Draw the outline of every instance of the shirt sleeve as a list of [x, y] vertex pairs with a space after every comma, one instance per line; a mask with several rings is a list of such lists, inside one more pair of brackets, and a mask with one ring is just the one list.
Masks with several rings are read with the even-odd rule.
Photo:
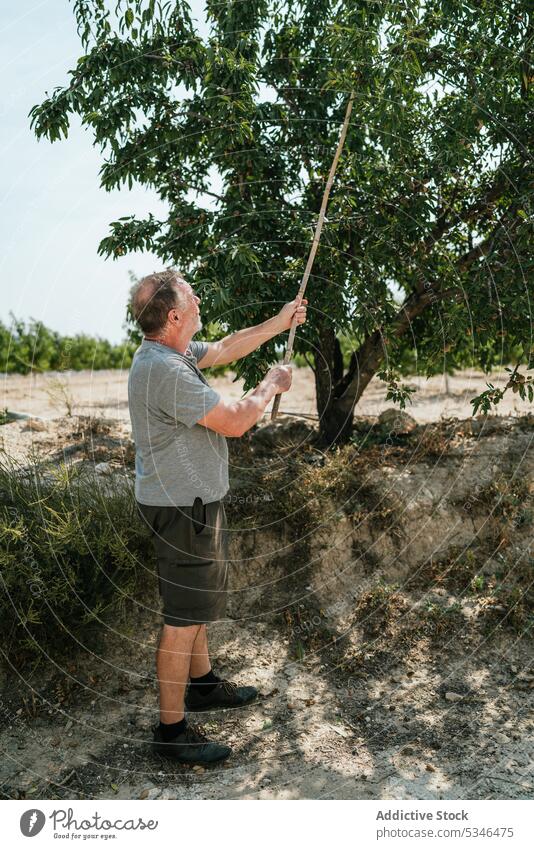
[[157, 401], [161, 410], [176, 422], [180, 422], [190, 428], [216, 406], [220, 399], [220, 395], [212, 388], [206, 384], [186, 365], [179, 364], [168, 369], [159, 382], [157, 394]]
[[198, 363], [204, 357], [207, 352], [208, 348], [208, 344], [206, 342], [198, 341], [191, 341], [189, 345], [191, 352], [195, 358]]

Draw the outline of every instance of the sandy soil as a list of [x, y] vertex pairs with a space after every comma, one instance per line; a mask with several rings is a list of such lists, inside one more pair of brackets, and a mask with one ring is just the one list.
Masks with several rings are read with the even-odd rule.
[[[260, 689], [260, 700], [245, 709], [200, 715], [205, 733], [232, 746], [234, 753], [224, 766], [202, 769], [179, 765], [150, 753], [151, 728], [157, 718], [157, 691], [152, 660], [160, 629], [152, 623], [136, 629], [135, 640], [111, 638], [105, 658], [85, 654], [82, 664], [73, 664], [47, 681], [41, 676], [22, 681], [23, 706], [12, 690], [2, 701], [0, 745], [4, 753], [0, 775], [3, 798], [303, 799], [420, 799], [533, 798], [532, 767], [534, 756], [532, 696], [531, 644], [511, 639], [462, 643], [450, 642], [432, 657], [423, 649], [387, 672], [370, 668], [362, 677], [348, 679], [334, 644], [296, 660], [281, 623], [230, 622], [211, 627], [212, 654], [217, 672], [242, 683], [254, 684]], [[459, 700], [451, 703], [444, 694], [455, 692]], [[69, 685], [70, 697], [57, 699]]]
[[[127, 371], [105, 370], [96, 372], [86, 371], [39, 375], [6, 375], [2, 380], [0, 408], [51, 418], [65, 414], [67, 402], [71, 404], [74, 414], [91, 414], [128, 420], [127, 391]], [[446, 417], [468, 418], [473, 410], [469, 400], [485, 389], [488, 380], [501, 389], [507, 381], [507, 373], [503, 370], [488, 376], [473, 370], [467, 370], [450, 377], [438, 376], [428, 379], [421, 377], [410, 378], [404, 381], [418, 390], [407, 410], [418, 422], [430, 422]], [[309, 368], [294, 369], [293, 387], [283, 398], [282, 410], [310, 415], [316, 415], [314, 376]], [[385, 389], [381, 381], [374, 379], [357, 407], [358, 415], [377, 415], [385, 406]], [[212, 379], [211, 384], [225, 399], [232, 400], [242, 397], [242, 381], [233, 382], [233, 373]], [[530, 405], [509, 391], [496, 411], [501, 415], [527, 412]]]

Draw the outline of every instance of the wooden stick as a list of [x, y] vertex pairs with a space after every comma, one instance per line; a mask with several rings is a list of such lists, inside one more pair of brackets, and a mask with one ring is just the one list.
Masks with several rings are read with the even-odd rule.
[[[330, 170], [327, 181], [311, 248], [306, 266], [298, 292], [298, 306], [301, 302], [304, 295], [315, 257], [319, 243], [324, 221], [327, 205], [337, 166], [344, 144], [347, 132], [354, 99], [354, 91], [352, 91], [347, 105], [343, 124], [334, 158]], [[283, 364], [287, 365], [291, 359], [296, 331], [296, 318], [294, 318], [291, 325]], [[271, 415], [271, 420], [275, 419], [279, 409], [282, 394], [277, 394], [274, 399]]]

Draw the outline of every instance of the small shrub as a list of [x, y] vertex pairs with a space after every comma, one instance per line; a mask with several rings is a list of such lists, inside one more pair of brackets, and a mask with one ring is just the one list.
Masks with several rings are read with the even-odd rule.
[[430, 602], [420, 611], [419, 616], [420, 625], [423, 632], [435, 638], [443, 637], [449, 634], [460, 632], [465, 629], [466, 622], [461, 609], [461, 605], [457, 600], [450, 605], [446, 605]]
[[406, 601], [398, 591], [398, 586], [383, 583], [362, 594], [356, 607], [356, 616], [358, 621], [363, 627], [368, 638], [390, 633], [392, 628], [403, 614], [407, 606]]
[[52, 653], [58, 657], [68, 656], [85, 644], [95, 648], [99, 644], [107, 626], [118, 627], [130, 618], [142, 588], [146, 586], [151, 572], [152, 556], [149, 540], [140, 521], [134, 515], [135, 506], [131, 491], [119, 480], [106, 479], [104, 488], [97, 478], [81, 468], [62, 464], [46, 469], [36, 464], [25, 468], [14, 463], [3, 454], [0, 458], [0, 570], [1, 574], [0, 625], [4, 657], [12, 666], [29, 661], [39, 662]]

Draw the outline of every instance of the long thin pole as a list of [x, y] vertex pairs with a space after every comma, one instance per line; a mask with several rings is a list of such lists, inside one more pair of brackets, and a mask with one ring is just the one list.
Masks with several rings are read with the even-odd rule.
[[[327, 181], [311, 248], [306, 266], [297, 295], [299, 306], [304, 295], [315, 257], [319, 243], [325, 217], [327, 205], [337, 166], [344, 144], [347, 133], [354, 97], [354, 91], [352, 91], [347, 106], [343, 124], [334, 158], [330, 170]], [[294, 318], [291, 325], [283, 364], [287, 365], [291, 359], [296, 331], [296, 318]], [[275, 419], [279, 409], [282, 394], [277, 394], [274, 399], [271, 415], [271, 420]]]

